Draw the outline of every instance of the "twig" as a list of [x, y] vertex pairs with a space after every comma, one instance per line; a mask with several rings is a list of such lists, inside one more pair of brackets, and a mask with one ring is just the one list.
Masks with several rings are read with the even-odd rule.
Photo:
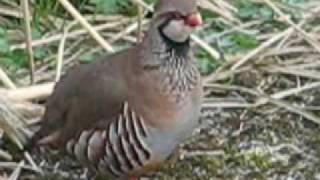
[[33, 53], [31, 42], [32, 42], [32, 35], [30, 23], [31, 21], [30, 22], [29, 4], [28, 0], [20, 0], [23, 11], [25, 24], [25, 30], [26, 40], [28, 55], [29, 63], [29, 67], [31, 84], [33, 84], [34, 80], [34, 73], [35, 69]]
[[[110, 40], [111, 43], [113, 43], [120, 39], [125, 35], [129, 34], [135, 31], [138, 27], [138, 23], [136, 22], [133, 23], [128, 26], [122, 31], [121, 31], [113, 36]], [[147, 20], [143, 20], [142, 22], [142, 26], [146, 25], [149, 21]]]
[[143, 22], [142, 24], [143, 18], [143, 7], [147, 8], [148, 10], [149, 6], [142, 0], [130, 0], [137, 5], [138, 11], [138, 21], [137, 25], [138, 23], [137, 34], [137, 42], [141, 42], [142, 38], [142, 32]]
[[21, 171], [22, 168], [25, 164], [24, 160], [23, 162], [22, 160], [10, 176], [8, 180], [17, 180], [19, 178]]
[[239, 11], [237, 8], [226, 1], [222, 0], [215, 0], [217, 1], [213, 1], [220, 6], [225, 8], [231, 11], [236, 13], [237, 12]]
[[195, 35], [191, 35], [191, 39], [202, 48], [207, 52], [214, 58], [218, 60], [218, 59], [222, 58], [221, 57], [220, 53], [213, 48], [207, 43], [201, 39], [197, 36]]
[[231, 70], [234, 70], [238, 68], [242, 65], [246, 63], [249, 60], [256, 56], [256, 55], [272, 45], [273, 44], [278, 41], [282, 38], [287, 34], [294, 30], [292, 29], [294, 28], [288, 28], [288, 29], [278, 34], [267, 41], [263, 43], [255, 49], [250, 52], [237, 62], [231, 67]]
[[262, 96], [262, 94], [256, 91], [255, 90], [240, 86], [234, 85], [229, 85], [217, 84], [211, 83], [213, 84], [206, 84], [205, 87], [214, 88], [227, 90], [240, 91], [251, 94], [252, 95], [258, 96]]
[[251, 108], [256, 106], [255, 104], [251, 104], [238, 102], [211, 102], [209, 103], [203, 103], [202, 106], [203, 109], [218, 108], [225, 108], [223, 109], [230, 108]]
[[147, 10], [152, 12], [153, 11], [153, 7], [149, 5], [142, 0], [132, 0], [133, 2], [137, 4], [141, 7], [145, 8]]
[[43, 174], [43, 172], [41, 168], [37, 165], [36, 164], [32, 157], [31, 156], [29, 152], [24, 152], [24, 155], [27, 160], [35, 171], [41, 174]]
[[201, 8], [209, 10], [221, 16], [227, 20], [233, 22], [239, 22], [239, 20], [237, 20], [229, 10], [225, 8], [218, 7], [214, 4], [208, 0], [200, 0], [199, 3], [199, 5]]
[[138, 27], [137, 38], [137, 42], [141, 42], [142, 38], [142, 34], [143, 34], [142, 30], [143, 24], [142, 26], [143, 16], [143, 10], [141, 6], [139, 4], [138, 7]]
[[[0, 162], [0, 168], [3, 169], [14, 169], [18, 167], [19, 165], [18, 163], [14, 162]], [[20, 167], [23, 168], [21, 169], [32, 171], [37, 172], [37, 169], [34, 169], [32, 166], [28, 165], [24, 165]]]
[[68, 32], [68, 28], [67, 27], [64, 31], [64, 32], [59, 45], [57, 59], [56, 71], [56, 75], [55, 82], [58, 82], [60, 80], [62, 68], [63, 63], [64, 51], [65, 44], [66, 40], [66, 36]]
[[297, 76], [303, 77], [310, 78], [318, 80], [320, 80], [320, 72], [311, 70], [300, 70], [288, 68], [278, 67], [270, 67], [266, 68], [263, 68], [265, 71], [273, 73], [280, 73], [292, 75]]
[[213, 151], [206, 150], [200, 151], [202, 150], [196, 150], [192, 151], [186, 152], [188, 151], [186, 151], [181, 154], [186, 157], [202, 156], [224, 156], [225, 154], [226, 153], [222, 150], [214, 150], [216, 151], [212, 150]]
[[305, 85], [301, 87], [294, 88], [283, 91], [270, 95], [271, 98], [278, 99], [282, 99], [292, 95], [300, 93], [304, 91], [306, 91], [317, 88], [320, 88], [320, 82], [316, 82], [314, 83], [310, 83]]
[[305, 40], [311, 44], [319, 53], [320, 51], [320, 47], [319, 43], [314, 39], [316, 38], [311, 38], [309, 34], [307, 32], [300, 28], [300, 26], [296, 24], [283, 13], [274, 3], [269, 0], [263, 0], [266, 4], [270, 6], [278, 15], [296, 30], [303, 35]]
[[1, 91], [0, 90], [0, 94], [2, 94], [7, 97], [13, 100], [22, 101], [26, 101], [35, 99], [48, 97], [52, 92], [54, 87], [54, 83], [44, 83], [46, 84], [35, 85], [31, 86], [8, 91], [9, 90]]
[[23, 18], [22, 13], [17, 10], [10, 7], [2, 6], [0, 6], [0, 15], [9, 16], [16, 18]]
[[262, 55], [265, 56], [277, 56], [293, 54], [302, 53], [313, 53], [316, 51], [312, 48], [310, 47], [300, 46], [296, 46], [298, 47], [293, 47], [283, 48], [279, 49], [281, 48], [275, 48], [271, 49], [264, 54]]
[[[59, 34], [57, 34], [50, 37], [44, 39], [36, 40], [32, 41], [32, 46], [34, 47], [44, 45], [57, 41], [61, 40], [63, 33]], [[128, 21], [126, 19], [125, 21], [121, 21], [117, 22], [107, 23], [99, 25], [92, 27], [97, 31], [102, 31], [106, 29], [111, 29], [123, 24], [124, 23]], [[77, 38], [77, 37], [88, 33], [88, 31], [86, 30], [76, 30], [67, 34], [66, 38], [68, 39], [71, 38]], [[13, 45], [10, 47], [11, 52], [12, 51], [16, 49], [21, 49], [26, 47], [26, 44], [24, 43], [21, 44]]]
[[16, 89], [16, 86], [15, 85], [3, 70], [0, 66], [0, 79], [5, 86], [10, 89]]
[[21, 149], [23, 149], [23, 144], [27, 142], [28, 135], [32, 132], [26, 127], [27, 125], [24, 120], [24, 117], [9, 103], [8, 98], [4, 97], [0, 97], [0, 126], [11, 140]]
[[3, 159], [7, 161], [11, 161], [13, 159], [12, 155], [7, 152], [0, 149], [0, 159]]
[[264, 22], [260, 20], [254, 20], [256, 21], [252, 21], [238, 25], [230, 27], [232, 28], [230, 29], [226, 29], [226, 30], [216, 34], [214, 33], [204, 38], [205, 41], [208, 42], [213, 42], [215, 40], [232, 33], [237, 32], [245, 32], [249, 31], [245, 29], [251, 28], [252, 29], [255, 28], [251, 26], [255, 26], [258, 25]]
[[[295, 28], [293, 27], [289, 27], [284, 31], [275, 36], [262, 44], [258, 47], [249, 53], [241, 59], [235, 64], [230, 68], [233, 70], [239, 68], [240, 66], [244, 64], [248, 61], [254, 57], [259, 53], [269, 47], [276, 42], [283, 38], [287, 38], [288, 36], [294, 32]], [[297, 26], [300, 27], [304, 25], [308, 20], [314, 16], [314, 14], [311, 14], [301, 21]], [[313, 11], [318, 12], [320, 9], [317, 8]]]
[[[279, 99], [275, 99], [267, 95], [263, 94], [260, 93], [254, 90], [239, 86], [226, 85], [214, 84], [209, 84], [208, 87], [225, 89], [230, 90], [235, 90], [244, 92], [257, 96], [257, 98], [256, 103], [252, 106], [248, 106], [251, 107], [256, 107], [264, 105], [268, 103], [271, 103], [283, 108], [284, 108], [291, 112], [298, 114], [315, 123], [320, 124], [320, 118], [313, 114], [307, 111], [303, 110], [288, 103], [284, 101]], [[279, 95], [273, 95], [277, 98], [280, 98]], [[309, 88], [311, 88], [310, 85]], [[306, 89], [306, 88], [307, 87], [303, 88]]]
[[100, 36], [94, 28], [90, 25], [86, 19], [81, 16], [81, 15], [68, 0], [59, 0], [59, 1], [64, 7], [75, 19], [79, 21], [79, 22], [89, 33], [106, 51], [110, 52], [114, 52], [114, 50], [112, 46], [103, 39], [104, 38]]
[[231, 77], [242, 72], [244, 72], [250, 69], [248, 68], [250, 67], [244, 67], [234, 70], [230, 70], [219, 72], [215, 72], [206, 77], [203, 77], [203, 83], [205, 86], [210, 83], [216, 82], [217, 81], [226, 79]]
[[291, 112], [295, 113], [302, 116], [311, 121], [319, 125], [320, 125], [320, 119], [319, 117], [315, 115], [310, 112], [303, 110], [288, 103], [282, 100], [276, 100], [271, 98], [267, 100], [274, 104], [279, 106], [280, 107], [284, 108]]

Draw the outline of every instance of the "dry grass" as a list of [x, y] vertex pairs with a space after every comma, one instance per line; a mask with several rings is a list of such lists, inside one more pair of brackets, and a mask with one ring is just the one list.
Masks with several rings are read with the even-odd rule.
[[[231, 2], [219, 0], [215, 1], [202, 0], [200, 6], [219, 15], [219, 19], [233, 27], [219, 34], [205, 36], [193, 35], [194, 45], [197, 49], [201, 48], [213, 58], [220, 59], [220, 54], [212, 46], [212, 42], [219, 38], [235, 32], [255, 32], [254, 36], [258, 39], [259, 45], [250, 51], [236, 54], [225, 54], [223, 64], [212, 73], [202, 78], [206, 96], [203, 106], [202, 126], [195, 132], [195, 136], [185, 145], [180, 161], [165, 168], [154, 176], [155, 179], [183, 179], [193, 177], [193, 179], [319, 179], [320, 151], [320, 136], [318, 136], [320, 121], [320, 27], [318, 23], [320, 18], [320, 4], [307, 1], [300, 20], [293, 20], [286, 12], [286, 6], [281, 3], [268, 0], [260, 0], [256, 2], [269, 7], [275, 12], [274, 18], [283, 28], [275, 28], [271, 31], [266, 32], [262, 29], [264, 21], [259, 19], [254, 21], [244, 22], [236, 15], [239, 10]], [[0, 79], [4, 85], [0, 90], [0, 160], [0, 178], [13, 180], [23, 178], [34, 178], [44, 173], [53, 172], [61, 177], [79, 179], [84, 177], [82, 170], [68, 160], [54, 161], [37, 157], [35, 162], [27, 152], [20, 151], [31, 136], [43, 112], [44, 106], [38, 102], [43, 100], [50, 95], [54, 82], [70, 67], [78, 63], [76, 59], [84, 53], [85, 49], [79, 48], [84, 41], [88, 41], [86, 36], [88, 32], [106, 51], [113, 51], [118, 44], [125, 43], [134, 44], [141, 35], [141, 31], [146, 28], [148, 21], [141, 19], [141, 10], [140, 16], [132, 18], [120, 16], [100, 16], [94, 18], [80, 15], [64, 0], [59, 0], [77, 21], [67, 22], [68, 26], [63, 33], [54, 32], [40, 40], [28, 40], [12, 46], [11, 50], [29, 47], [27, 52], [32, 53], [31, 48], [47, 45], [60, 41], [59, 49], [53, 58], [57, 58], [56, 66], [49, 63], [37, 65], [35, 69], [31, 69], [34, 85], [29, 85], [29, 78], [21, 77], [13, 81], [7, 76], [6, 72], [0, 69]], [[4, 11], [0, 2], [0, 15], [19, 17], [19, 13]], [[142, 8], [152, 10], [144, 1], [140, 0], [133, 1]], [[79, 22], [84, 29], [72, 29]], [[97, 47], [90, 50], [91, 55], [102, 48]], [[206, 24], [201, 31], [205, 31], [211, 26]]]

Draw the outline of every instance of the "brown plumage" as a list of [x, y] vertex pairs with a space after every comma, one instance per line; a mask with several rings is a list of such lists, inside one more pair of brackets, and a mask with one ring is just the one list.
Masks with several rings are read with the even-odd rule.
[[198, 123], [202, 93], [200, 77], [193, 54], [190, 49], [190, 34], [193, 29], [201, 24], [201, 18], [197, 11], [195, 0], [159, 0], [149, 29], [143, 41], [139, 44], [129, 49], [103, 59], [84, 65], [80, 65], [68, 71], [64, 78], [57, 84], [52, 95], [48, 100], [46, 111], [43, 117], [41, 128], [33, 138], [34, 143], [40, 145], [53, 145], [72, 154], [84, 165], [95, 173], [120, 178], [136, 177], [155, 169], [170, 156], [179, 143], [189, 136]]

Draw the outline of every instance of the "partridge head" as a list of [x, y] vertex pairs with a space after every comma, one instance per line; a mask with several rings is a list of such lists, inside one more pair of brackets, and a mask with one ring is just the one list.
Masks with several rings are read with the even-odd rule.
[[50, 145], [66, 151], [72, 155], [82, 164], [94, 173], [122, 179], [126, 179], [143, 175], [158, 168], [191, 133], [198, 123], [199, 118], [202, 92], [200, 75], [197, 69], [197, 64], [190, 47], [190, 34], [197, 27], [201, 25], [202, 21], [196, 5], [196, 0], [159, 0], [155, 7], [155, 11], [148, 31], [143, 41], [135, 46], [126, 50], [90, 63], [77, 66], [69, 70], [61, 81], [57, 83], [53, 93], [48, 100], [40, 129], [33, 138], [33, 143], [37, 145]]
[[162, 35], [169, 40], [180, 43], [185, 42], [189, 37], [191, 33], [194, 29], [202, 24], [202, 20], [200, 15], [197, 10], [196, 1], [192, 0], [188, 1], [189, 0], [162, 0], [157, 4], [155, 8], [155, 12], [153, 20], [153, 26], [158, 27]]

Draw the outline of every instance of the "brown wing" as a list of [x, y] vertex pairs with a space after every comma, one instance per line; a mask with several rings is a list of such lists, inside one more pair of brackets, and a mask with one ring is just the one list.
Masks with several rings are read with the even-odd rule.
[[[125, 69], [129, 67], [126, 53], [122, 53], [113, 56], [106, 60], [95, 61], [95, 62], [88, 64], [79, 66], [70, 70], [66, 75], [56, 86], [54, 91], [47, 104], [46, 111], [43, 117], [41, 128], [36, 134], [33, 139], [33, 143], [42, 144], [64, 145], [69, 139], [77, 135], [83, 130], [97, 125], [97, 123], [107, 126], [112, 119], [121, 111], [121, 107], [127, 98], [127, 89], [124, 77]], [[98, 122], [103, 118], [104, 122]]]

